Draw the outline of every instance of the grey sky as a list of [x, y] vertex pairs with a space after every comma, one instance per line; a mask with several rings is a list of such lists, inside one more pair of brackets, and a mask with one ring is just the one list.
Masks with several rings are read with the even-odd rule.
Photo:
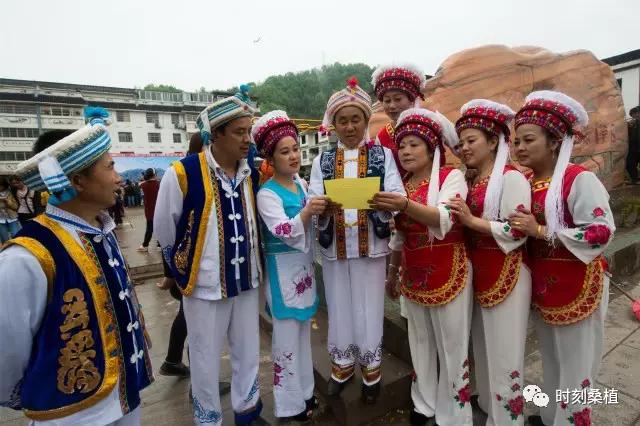
[[503, 0], [355, 1], [340, 0], [232, 1], [159, 0], [57, 1], [22, 1], [2, 1], [0, 8], [0, 77], [141, 88], [149, 82], [171, 84], [186, 90], [195, 90], [202, 86], [212, 89], [224, 89], [245, 82], [263, 80], [270, 75], [302, 70], [335, 62], [363, 62], [372, 65], [394, 61], [416, 63], [431, 75], [446, 57], [460, 50], [485, 44], [536, 45], [558, 52], [587, 48], [601, 58], [640, 48], [640, 0], [539, 0], [523, 2]]

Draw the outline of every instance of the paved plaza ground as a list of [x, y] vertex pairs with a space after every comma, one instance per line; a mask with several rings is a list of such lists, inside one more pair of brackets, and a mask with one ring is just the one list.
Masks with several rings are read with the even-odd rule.
[[[157, 372], [166, 354], [170, 327], [178, 308], [178, 302], [171, 297], [169, 293], [155, 288], [156, 278], [144, 279], [157, 271], [161, 253], [153, 241], [149, 255], [136, 252], [144, 233], [144, 220], [141, 209], [127, 210], [126, 222], [118, 232], [126, 259], [133, 270], [137, 270], [143, 278], [136, 288], [153, 343], [151, 351], [156, 380], [143, 394], [142, 415], [142, 425], [192, 425], [192, 412], [188, 396], [190, 380], [161, 376]], [[593, 425], [640, 425], [640, 322], [632, 315], [631, 300], [640, 299], [640, 274], [620, 282], [612, 282], [609, 307], [605, 329], [605, 353], [599, 377], [593, 387], [602, 390], [615, 388], [618, 392], [618, 403], [593, 406]], [[261, 339], [260, 370], [261, 392], [265, 406], [263, 417], [275, 424], [273, 415], [272, 376], [270, 356], [270, 336], [262, 332]], [[542, 367], [534, 332], [530, 326], [524, 379], [526, 383], [541, 384]], [[386, 416], [372, 423], [378, 425], [389, 424], [408, 425], [408, 407], [390, 411]], [[21, 413], [0, 408], [0, 425], [23, 425], [28, 423]], [[324, 403], [312, 424], [327, 425], [336, 423], [330, 410]], [[222, 397], [222, 406], [224, 413], [224, 424], [233, 425], [233, 414], [229, 395]], [[230, 381], [231, 371], [228, 352], [224, 353], [220, 380]], [[474, 413], [474, 425], [484, 425], [484, 416], [480, 413]], [[526, 407], [526, 414], [533, 414], [538, 410], [529, 402]], [[324, 330], [314, 329], [312, 333], [322, 333]], [[329, 362], [326, 360], [314, 360], [318, 362]]]

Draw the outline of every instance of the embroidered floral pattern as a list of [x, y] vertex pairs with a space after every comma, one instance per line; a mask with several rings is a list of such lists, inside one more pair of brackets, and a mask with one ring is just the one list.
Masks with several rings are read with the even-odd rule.
[[342, 350], [335, 346], [330, 346], [329, 353], [331, 361], [336, 361], [342, 359], [355, 359], [359, 351], [358, 347], [354, 344], [350, 344], [346, 349]]
[[591, 426], [591, 408], [584, 408], [583, 410], [574, 412], [572, 413], [571, 417], [567, 418], [568, 421], [575, 426]]
[[509, 378], [513, 381], [511, 387], [509, 388], [512, 394], [508, 396], [504, 395], [496, 394], [496, 400], [500, 402], [504, 401], [503, 407], [510, 415], [511, 419], [515, 421], [519, 416], [523, 415], [524, 404], [525, 400], [521, 393], [521, 375], [518, 370], [514, 370], [509, 374]]
[[282, 387], [282, 381], [289, 377], [295, 375], [285, 366], [293, 361], [294, 352], [283, 352], [282, 355], [275, 357], [273, 364], [273, 372], [274, 370], [273, 383], [274, 387]]
[[247, 397], [244, 401], [244, 402], [248, 403], [252, 400], [259, 390], [259, 375], [257, 374]]
[[218, 423], [222, 418], [222, 413], [214, 409], [211, 410], [205, 409], [194, 394], [193, 401], [194, 415], [197, 420], [201, 423]]
[[606, 217], [606, 211], [599, 207], [596, 207], [592, 212], [592, 214], [593, 218], [604, 217]]
[[581, 382], [581, 386], [583, 389], [589, 387], [590, 385], [591, 384], [589, 379], [587, 378], [586, 378]]
[[357, 356], [359, 364], [362, 366], [366, 366], [377, 363], [381, 362], [382, 354], [382, 344], [380, 343], [374, 351], [366, 351], [365, 353], [361, 353], [358, 348]]
[[514, 240], [518, 240], [524, 237], [525, 235], [524, 233], [518, 230], [514, 229], [507, 223], [505, 223], [503, 227], [503, 231], [506, 233], [510, 233], [512, 237]]
[[288, 237], [291, 235], [292, 229], [292, 225], [288, 222], [284, 222], [277, 225], [276, 224], [275, 231], [275, 235], [277, 236]]
[[299, 296], [303, 295], [305, 291], [310, 289], [312, 288], [313, 280], [312, 276], [308, 273], [306, 273], [306, 275], [302, 277], [299, 281], [295, 283], [296, 293]]
[[577, 240], [581, 241], [585, 240], [591, 247], [591, 248], [595, 249], [600, 247], [608, 242], [611, 234], [611, 232], [608, 226], [600, 224], [592, 224], [592, 225], [580, 227], [578, 231], [574, 236]]
[[464, 408], [465, 404], [470, 403], [471, 393], [471, 389], [469, 381], [469, 363], [468, 359], [465, 359], [462, 365], [462, 368], [460, 376], [462, 380], [460, 384], [457, 387], [455, 381], [453, 384], [453, 388], [456, 393], [454, 396], [455, 401], [457, 402], [460, 408]]
[[273, 378], [273, 385], [276, 386], [281, 386], [282, 372], [283, 374], [284, 369], [279, 363], [275, 362], [273, 364], [274, 375]]

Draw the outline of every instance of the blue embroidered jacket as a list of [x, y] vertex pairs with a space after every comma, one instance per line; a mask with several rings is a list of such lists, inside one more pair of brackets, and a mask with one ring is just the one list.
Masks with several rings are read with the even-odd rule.
[[[259, 256], [251, 252], [251, 234], [258, 231], [250, 229], [249, 214], [257, 218], [254, 201], [251, 207], [245, 204], [244, 185], [239, 185], [229, 194], [223, 187], [222, 182], [215, 173], [209, 171], [204, 151], [198, 155], [192, 155], [180, 160], [182, 171], [186, 180], [186, 192], [184, 196], [182, 214], [177, 224], [175, 243], [169, 254], [169, 262], [178, 286], [183, 294], [187, 296], [191, 295], [198, 275], [209, 216], [213, 210], [217, 217], [220, 264], [220, 276], [222, 298], [237, 296], [239, 292], [252, 289], [251, 264], [251, 256]], [[257, 170], [251, 167], [251, 198], [255, 200], [259, 178]]]
[[[101, 235], [80, 234], [82, 245], [54, 220], [42, 215], [28, 223], [10, 243], [20, 245], [32, 252], [40, 260], [44, 258], [52, 261], [45, 273], [50, 278], [48, 300], [40, 327], [34, 337], [31, 356], [22, 379], [20, 393], [21, 405], [28, 417], [39, 420], [60, 418], [94, 405], [108, 395], [119, 382], [121, 408], [126, 415], [140, 404], [139, 392], [153, 380], [147, 345], [144, 334], [144, 323], [137, 299], [113, 234]], [[100, 239], [107, 238], [113, 257], [109, 256]]]

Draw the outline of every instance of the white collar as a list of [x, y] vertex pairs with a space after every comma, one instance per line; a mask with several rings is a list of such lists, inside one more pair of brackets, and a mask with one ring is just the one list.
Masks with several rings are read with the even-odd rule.
[[99, 221], [102, 225], [102, 229], [96, 227], [90, 224], [83, 219], [69, 212], [47, 203], [46, 211], [46, 215], [61, 222], [77, 231], [85, 233], [106, 235], [112, 232], [115, 228], [115, 223], [111, 217], [104, 211], [100, 212], [98, 216]]
[[355, 150], [361, 147], [367, 143], [368, 141], [369, 143], [369, 139], [365, 138], [354, 148], [348, 148], [343, 142], [339, 140], [337, 146], [342, 149], [346, 151]]
[[[210, 147], [205, 148], [205, 156], [208, 164], [211, 169], [215, 171], [218, 175], [226, 177], [226, 173], [216, 160], [213, 155]], [[243, 178], [250, 175], [251, 171], [247, 159], [240, 159], [236, 172], [236, 177], [240, 176]]]

